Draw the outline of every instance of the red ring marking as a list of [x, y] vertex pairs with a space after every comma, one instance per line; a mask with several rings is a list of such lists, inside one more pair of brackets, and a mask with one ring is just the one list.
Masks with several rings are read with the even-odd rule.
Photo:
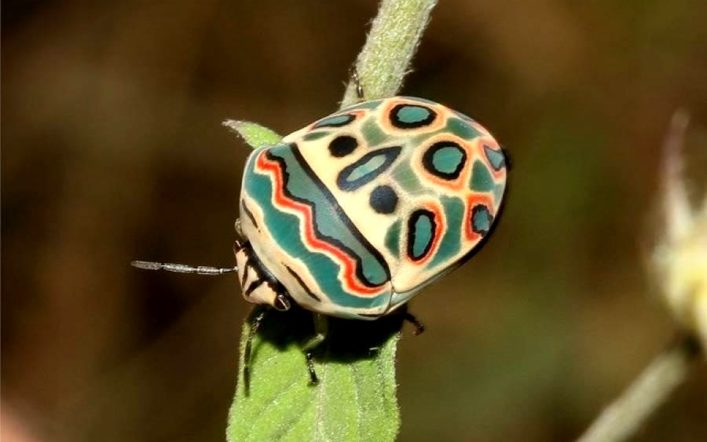
[[487, 194], [479, 193], [472, 193], [467, 199], [467, 205], [465, 209], [464, 228], [467, 240], [476, 243], [481, 240], [483, 236], [473, 231], [472, 228], [471, 218], [474, 207], [480, 204], [484, 205], [488, 209], [490, 214], [495, 218], [493, 201]]

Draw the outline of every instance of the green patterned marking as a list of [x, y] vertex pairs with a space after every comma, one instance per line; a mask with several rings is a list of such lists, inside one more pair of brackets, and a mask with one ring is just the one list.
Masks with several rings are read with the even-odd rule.
[[389, 135], [382, 131], [378, 123], [373, 118], [369, 118], [362, 126], [362, 132], [364, 136], [366, 142], [369, 147], [375, 146], [380, 144], [390, 138]]
[[401, 162], [399, 166], [393, 171], [393, 176], [396, 182], [407, 192], [413, 194], [421, 194], [429, 192], [429, 189], [422, 186], [417, 175], [414, 170], [410, 168], [406, 162]]
[[457, 255], [461, 247], [461, 241], [460, 237], [463, 228], [465, 204], [461, 198], [453, 197], [442, 197], [441, 200], [444, 210], [446, 222], [446, 226], [442, 240], [436, 253], [430, 264], [431, 267], [442, 264], [447, 265], [451, 264], [450, 259]]
[[495, 184], [492, 176], [485, 164], [478, 160], [474, 162], [470, 186], [471, 190], [482, 192], [486, 192], [494, 190]]
[[[374, 297], [357, 297], [344, 290], [338, 278], [340, 265], [325, 254], [312, 252], [305, 245], [300, 234], [301, 219], [274, 206], [272, 181], [269, 174], [262, 174], [255, 171], [255, 161], [262, 148], [252, 154], [247, 163], [243, 183], [245, 193], [256, 201], [263, 213], [265, 226], [272, 236], [275, 244], [287, 255], [301, 259], [305, 263], [322, 290], [332, 302], [343, 307], [362, 308], [371, 308], [381, 306], [388, 302], [390, 295], [389, 291]], [[307, 199], [320, 206], [317, 215], [317, 224], [331, 237], [343, 241], [356, 252], [366, 253], [355, 238], [352, 238], [347, 229], [334, 214], [338, 212], [330, 208], [326, 209], [327, 202], [321, 193], [301, 170], [298, 170], [297, 165], [288, 146], [278, 146], [275, 151], [287, 159], [287, 171], [296, 183], [294, 188], [287, 188], [298, 194], [305, 192]], [[374, 257], [362, 257], [364, 269], [373, 263], [373, 268], [363, 272], [366, 276], [377, 282], [381, 281], [384, 276], [381, 269], [376, 267], [376, 263], [369, 260]]]
[[295, 198], [301, 201], [306, 201], [312, 205], [315, 215], [315, 227], [322, 235], [335, 241], [340, 249], [344, 246], [350, 249], [350, 254], [360, 259], [363, 276], [374, 285], [381, 285], [389, 279], [383, 266], [356, 237], [342, 219], [337, 214], [341, 212], [328, 200], [323, 192], [304, 171], [293, 155], [292, 147], [287, 145], [270, 148], [270, 154], [284, 160], [286, 167], [285, 172], [289, 178], [286, 184], [286, 191]]
[[383, 100], [372, 100], [374, 101], [370, 101], [361, 103], [356, 103], [341, 110], [344, 111], [348, 111], [361, 109], [364, 110], [371, 110], [375, 109], [381, 104]]
[[494, 195], [494, 199], [497, 203], [499, 200], [500, 202], [503, 197], [504, 192], [505, 188], [505, 184], [497, 184], [494, 189], [493, 193]]
[[399, 255], [401, 223], [401, 220], [398, 220], [394, 223], [393, 223], [386, 233], [385, 240], [385, 244], [387, 249], [396, 259]]
[[455, 115], [463, 120], [471, 122], [475, 121], [467, 115], [458, 111], [453, 111]]
[[310, 132], [305, 135], [304, 135], [303, 139], [306, 141], [312, 141], [325, 137], [331, 133], [328, 131], [317, 131], [315, 132]]
[[467, 122], [461, 119], [457, 118], [449, 118], [446, 128], [446, 131], [451, 133], [461, 138], [469, 140], [473, 139], [482, 134]]

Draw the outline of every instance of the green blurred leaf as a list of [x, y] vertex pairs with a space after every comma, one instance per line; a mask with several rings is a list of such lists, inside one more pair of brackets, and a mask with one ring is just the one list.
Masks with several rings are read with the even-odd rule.
[[[396, 399], [395, 366], [395, 352], [402, 320], [399, 315], [374, 321], [330, 319], [329, 336], [315, 354], [315, 366], [320, 383], [310, 387], [304, 354], [301, 347], [314, 332], [312, 316], [309, 312], [296, 310], [284, 313], [273, 311], [266, 315], [254, 344], [251, 365], [249, 393], [245, 395], [242, 368], [239, 373], [235, 400], [229, 414], [227, 436], [228, 442], [278, 440], [305, 441], [391, 441], [395, 439], [400, 423], [399, 411]], [[242, 331], [241, 356], [249, 331], [248, 322]]]
[[227, 127], [239, 135], [248, 144], [255, 149], [266, 146], [271, 146], [279, 143], [282, 138], [279, 134], [270, 129], [253, 122], [234, 120], [226, 120], [222, 124]]

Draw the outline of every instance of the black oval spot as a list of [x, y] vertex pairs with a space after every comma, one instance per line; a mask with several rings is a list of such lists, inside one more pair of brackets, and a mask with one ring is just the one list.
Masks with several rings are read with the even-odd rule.
[[329, 150], [332, 156], [339, 158], [347, 155], [351, 153], [355, 150], [358, 145], [357, 141], [354, 137], [343, 135], [345, 136], [340, 136], [331, 141], [329, 145]]
[[378, 213], [385, 214], [389, 214], [394, 212], [397, 206], [398, 201], [398, 197], [395, 191], [389, 185], [383, 185], [375, 188], [372, 192], [370, 196], [369, 202], [372, 208]]
[[422, 161], [424, 166], [427, 171], [436, 176], [448, 180], [453, 180], [458, 178], [466, 163], [466, 152], [458, 143], [450, 141], [441, 141], [434, 144], [424, 153]]
[[407, 255], [414, 261], [418, 261], [425, 257], [429, 252], [435, 239], [436, 229], [436, 222], [434, 213], [425, 209], [419, 209], [411, 214], [407, 224], [408, 229], [407, 240]]
[[405, 129], [411, 129], [426, 126], [433, 122], [436, 117], [436, 113], [431, 109], [425, 106], [408, 104], [397, 104], [391, 111], [389, 117], [392, 125], [398, 128]]

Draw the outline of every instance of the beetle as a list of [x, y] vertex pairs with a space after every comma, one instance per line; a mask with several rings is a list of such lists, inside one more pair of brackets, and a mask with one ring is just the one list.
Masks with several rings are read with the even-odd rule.
[[[239, 203], [240, 216], [236, 222], [235, 267], [224, 269], [135, 261], [136, 267], [206, 274], [236, 272], [245, 300], [286, 312], [294, 303], [315, 313], [316, 335], [304, 347], [312, 384], [318, 382], [312, 361], [312, 350], [325, 339], [325, 316], [371, 321], [396, 311], [431, 282], [460, 265], [477, 250], [490, 233], [500, 212], [506, 187], [507, 157], [495, 138], [476, 121], [441, 104], [421, 98], [398, 96], [360, 102], [320, 119], [283, 138], [280, 143], [255, 149], [246, 160]], [[252, 340], [266, 311], [254, 316], [244, 358], [244, 370], [247, 374]]]

